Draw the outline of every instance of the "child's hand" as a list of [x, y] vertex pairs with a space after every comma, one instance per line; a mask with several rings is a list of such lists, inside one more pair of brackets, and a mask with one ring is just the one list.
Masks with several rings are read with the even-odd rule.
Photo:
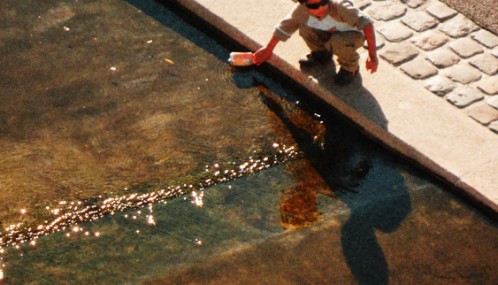
[[261, 64], [270, 58], [273, 53], [274, 52], [270, 49], [266, 47], [262, 47], [262, 48], [255, 52], [253, 57], [253, 61], [256, 65], [260, 65]]
[[379, 61], [378, 63], [378, 58], [376, 56], [371, 58], [370, 55], [367, 59], [366, 64], [366, 69], [368, 70], [372, 73], [376, 72], [376, 71], [378, 67]]

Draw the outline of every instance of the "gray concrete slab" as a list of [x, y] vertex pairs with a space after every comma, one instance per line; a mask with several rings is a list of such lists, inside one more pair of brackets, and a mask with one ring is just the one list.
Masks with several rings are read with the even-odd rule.
[[[369, 134], [389, 147], [414, 160], [433, 173], [460, 189], [471, 198], [494, 212], [498, 212], [498, 146], [498, 137], [486, 127], [470, 117], [463, 111], [453, 106], [424, 87], [424, 81], [415, 79], [387, 61], [382, 59], [378, 71], [374, 74], [369, 74], [365, 69], [366, 49], [361, 52], [361, 78], [351, 86], [340, 88], [328, 82], [328, 74], [320, 73], [312, 75], [300, 71], [297, 60], [309, 51], [296, 33], [289, 41], [278, 45], [269, 63], [321, 98], [345, 115], [351, 118]], [[275, 26], [295, 5], [291, 0], [241, 0], [237, 1], [221, 0], [178, 0], [179, 3], [249, 49], [255, 51], [270, 39]], [[377, 21], [376, 28], [393, 22]], [[466, 27], [470, 26], [466, 19], [457, 18]], [[436, 0], [425, 5], [438, 4]], [[497, 77], [483, 75], [485, 79]], [[480, 28], [472, 26], [473, 32]], [[378, 5], [375, 1], [370, 5]], [[464, 85], [475, 86], [470, 83]]]

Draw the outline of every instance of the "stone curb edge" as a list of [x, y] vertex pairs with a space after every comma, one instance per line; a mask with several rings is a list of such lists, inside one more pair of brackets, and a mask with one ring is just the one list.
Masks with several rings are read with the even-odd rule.
[[[476, 207], [481, 210], [493, 219], [498, 220], [498, 205], [469, 185], [428, 158], [406, 143], [376, 124], [335, 96], [329, 91], [322, 88], [319, 84], [312, 81], [304, 74], [298, 70], [281, 58], [274, 54], [268, 63], [296, 83], [326, 102], [343, 115], [355, 122], [362, 130], [365, 134], [428, 171], [444, 182], [454, 187], [456, 193], [468, 200]], [[252, 51], [259, 49], [261, 45], [194, 0], [178, 0], [173, 5], [192, 14], [197, 16], [213, 28], [221, 32], [226, 36], [243, 46]]]

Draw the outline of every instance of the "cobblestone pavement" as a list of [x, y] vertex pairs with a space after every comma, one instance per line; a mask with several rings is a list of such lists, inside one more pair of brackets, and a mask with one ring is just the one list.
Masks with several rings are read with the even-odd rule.
[[353, 0], [355, 6], [362, 10], [374, 20], [377, 33], [378, 52], [380, 57], [398, 68], [408, 76], [417, 81], [434, 94], [459, 109], [486, 128], [498, 134], [498, 36], [477, 25], [468, 18], [443, 3], [436, 0], [386, 0], [382, 1], [360, 0]]

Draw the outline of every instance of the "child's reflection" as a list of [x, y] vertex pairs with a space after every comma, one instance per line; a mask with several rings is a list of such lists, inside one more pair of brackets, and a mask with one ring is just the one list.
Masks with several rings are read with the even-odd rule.
[[371, 166], [369, 161], [365, 158], [355, 161], [344, 147], [337, 146], [336, 138], [331, 137], [322, 121], [283, 99], [261, 84], [256, 85], [272, 111], [278, 115], [278, 121], [283, 121], [285, 126], [275, 123], [276, 130], [285, 132], [290, 129], [294, 136], [298, 136], [301, 144], [306, 148], [306, 159], [300, 160], [288, 165], [287, 168], [299, 183], [295, 186], [282, 192], [280, 210], [282, 226], [287, 229], [297, 229], [311, 224], [319, 220], [319, 216], [316, 201], [316, 195], [320, 194], [335, 198], [335, 193], [345, 191], [353, 191], [354, 187], [358, 185], [368, 172]]
[[[318, 120], [304, 112], [288, 106], [280, 97], [260, 85], [259, 88], [273, 113], [278, 114], [278, 118], [297, 141], [306, 158], [290, 165], [288, 169], [300, 183], [296, 186], [283, 192], [279, 209], [283, 227], [287, 229], [296, 229], [317, 222], [319, 217], [316, 201], [316, 194], [322, 194], [332, 197], [342, 192], [358, 192], [351, 195], [339, 195], [340, 200], [346, 203], [351, 211], [349, 219], [341, 228], [341, 238], [344, 256], [353, 274], [360, 284], [388, 284], [388, 265], [374, 231], [391, 232], [396, 230], [411, 210], [411, 202], [402, 177], [395, 168], [379, 165], [373, 169], [369, 155], [362, 155], [355, 146], [356, 135], [341, 133], [344, 129], [330, 124], [326, 127]], [[360, 184], [371, 171], [375, 179], [368, 184], [368, 189]]]

